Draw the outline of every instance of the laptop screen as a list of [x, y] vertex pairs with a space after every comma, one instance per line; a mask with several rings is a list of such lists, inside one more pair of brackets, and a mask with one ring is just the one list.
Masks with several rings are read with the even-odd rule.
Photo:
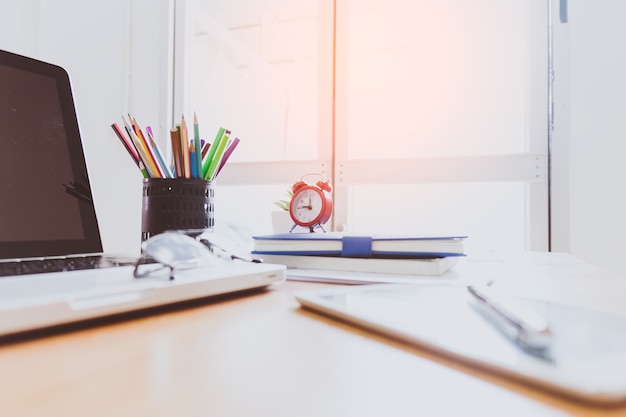
[[3, 51], [0, 52], [0, 258], [21, 258], [101, 252], [102, 248], [85, 162], [69, 79], [66, 71], [57, 66]]

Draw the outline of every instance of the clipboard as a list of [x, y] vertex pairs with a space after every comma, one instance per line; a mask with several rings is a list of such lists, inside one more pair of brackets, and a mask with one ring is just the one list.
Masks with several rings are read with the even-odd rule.
[[575, 399], [595, 404], [618, 404], [626, 401], [626, 315], [596, 310], [554, 302], [518, 297], [516, 301], [532, 311], [545, 317], [554, 333], [554, 341], [549, 359], [530, 355], [494, 327], [472, 307], [471, 298], [466, 286], [453, 282], [434, 283], [430, 282], [409, 285], [397, 284], [381, 284], [345, 287], [334, 287], [296, 292], [295, 297], [303, 307], [449, 357], [469, 363], [527, 384]]

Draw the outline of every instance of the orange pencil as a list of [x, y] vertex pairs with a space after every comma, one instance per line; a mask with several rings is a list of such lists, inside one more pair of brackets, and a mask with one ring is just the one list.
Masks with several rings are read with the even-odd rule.
[[155, 172], [157, 174], [156, 177], [161, 178], [165, 178], [165, 175], [161, 168], [159, 164], [152, 148], [148, 142], [136, 120], [132, 116], [128, 115], [131, 122], [131, 126], [135, 134], [138, 138], [141, 144], [144, 148], [148, 157], [148, 163]]
[[189, 147], [187, 127], [185, 121], [184, 115], [182, 116], [180, 133], [181, 148], [184, 170], [184, 174], [185, 178], [191, 178]]
[[180, 153], [180, 146], [179, 137], [177, 129], [170, 129], [170, 133], [172, 152], [175, 168], [176, 173], [176, 177], [180, 178], [184, 176], [182, 168]]
[[135, 147], [143, 163], [144, 167], [147, 171], [150, 177], [155, 178], [159, 178], [159, 172], [151, 159], [147, 149], [141, 138], [139, 138], [135, 131], [133, 126], [122, 117], [123, 122], [126, 129], [131, 140]]

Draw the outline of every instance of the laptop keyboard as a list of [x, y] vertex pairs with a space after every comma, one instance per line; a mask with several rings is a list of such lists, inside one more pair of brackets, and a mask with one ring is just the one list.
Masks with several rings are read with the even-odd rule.
[[105, 268], [127, 266], [133, 266], [137, 260], [136, 258], [128, 257], [104, 256], [100, 255], [94, 255], [90, 256], [72, 257], [61, 258], [39, 259], [25, 260], [5, 262], [0, 262], [0, 277], [19, 275], [69, 271]]

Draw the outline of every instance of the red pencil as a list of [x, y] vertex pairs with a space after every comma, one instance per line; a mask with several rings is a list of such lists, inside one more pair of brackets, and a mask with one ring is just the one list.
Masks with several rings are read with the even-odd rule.
[[113, 123], [111, 126], [114, 131], [126, 149], [137, 166], [139, 166], [140, 159], [136, 149], [130, 140], [126, 137], [121, 129], [117, 124], [118, 123]]

